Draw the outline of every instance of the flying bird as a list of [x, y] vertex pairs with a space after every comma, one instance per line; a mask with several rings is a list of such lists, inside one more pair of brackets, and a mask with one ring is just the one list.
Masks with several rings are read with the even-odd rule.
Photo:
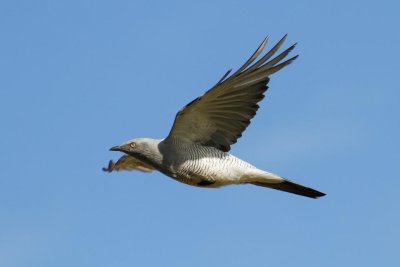
[[128, 141], [118, 146], [111, 147], [110, 151], [119, 151], [125, 153], [115, 164], [111, 159], [108, 166], [102, 170], [106, 171], [137, 170], [145, 172], [156, 170], [176, 180], [189, 185], [208, 188], [214, 188], [234, 184], [250, 184], [284, 191], [312, 198], [318, 198], [326, 194], [293, 182], [280, 176], [260, 169], [228, 153], [232, 145], [236, 143], [255, 115], [259, 107], [258, 103], [264, 98], [264, 94], [268, 88], [269, 76], [285, 67], [294, 61], [299, 55], [285, 59], [288, 54], [293, 50], [296, 44], [291, 46], [278, 55], [276, 53], [287, 38], [286, 34], [273, 48], [255, 62], [267, 44], [268, 38], [267, 36], [249, 59], [236, 71], [230, 75], [231, 69], [208, 91], [185, 106], [176, 115], [175, 120], [168, 136], [164, 139], [139, 138]]

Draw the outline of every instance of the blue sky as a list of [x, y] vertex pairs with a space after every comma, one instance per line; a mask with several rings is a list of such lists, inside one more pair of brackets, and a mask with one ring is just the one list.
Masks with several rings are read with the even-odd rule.
[[[399, 191], [400, 108], [399, 63], [399, 1], [200, 1], [17, 1], [0, 2], [0, 119], [1, 123], [0, 214], [0, 266], [371, 266], [399, 266], [398, 253], [400, 232]], [[231, 152], [257, 166], [327, 193], [325, 198], [314, 200], [254, 186], [234, 186], [218, 189], [201, 189], [181, 184], [159, 173], [147, 174], [138, 172], [104, 173], [100, 170], [111, 159], [117, 159], [120, 155], [107, 150], [111, 147], [134, 137], [162, 138], [168, 133], [176, 112], [187, 103], [208, 89], [230, 68], [238, 68], [269, 33], [272, 45], [286, 33], [290, 34], [285, 47], [298, 41], [295, 53], [301, 54], [297, 61], [272, 77], [269, 90], [256, 117]]]

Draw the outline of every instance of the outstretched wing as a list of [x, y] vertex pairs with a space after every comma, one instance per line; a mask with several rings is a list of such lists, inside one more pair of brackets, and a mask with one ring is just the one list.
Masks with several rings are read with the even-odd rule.
[[115, 163], [111, 160], [110, 160], [107, 168], [103, 168], [103, 172], [104, 171], [108, 172], [125, 170], [129, 171], [134, 170], [138, 170], [144, 172], [150, 172], [154, 170], [154, 168], [129, 155], [124, 155]]
[[212, 146], [226, 152], [230, 150], [230, 146], [238, 141], [236, 140], [241, 137], [243, 131], [247, 128], [259, 107], [257, 103], [263, 99], [266, 90], [270, 75], [278, 71], [292, 62], [298, 57], [296, 56], [281, 62], [297, 44], [293, 45], [272, 59], [271, 59], [286, 39], [286, 34], [273, 48], [257, 61], [253, 65], [254, 60], [258, 57], [263, 50], [269, 38], [267, 37], [249, 59], [234, 73], [228, 77], [230, 70], [224, 75], [220, 81], [203, 95], [195, 99], [178, 112], [168, 138], [178, 138], [190, 142], [198, 143], [207, 146]]

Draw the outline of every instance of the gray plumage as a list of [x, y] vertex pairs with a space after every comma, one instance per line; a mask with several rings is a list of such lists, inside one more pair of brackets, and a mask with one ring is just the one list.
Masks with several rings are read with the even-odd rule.
[[293, 45], [278, 55], [272, 58], [286, 39], [286, 34], [274, 47], [257, 61], [253, 63], [263, 50], [268, 40], [267, 37], [244, 65], [231, 75], [229, 70], [220, 81], [204, 94], [188, 104], [177, 113], [173, 126], [169, 134], [165, 139], [159, 140], [147, 138], [133, 139], [119, 146], [111, 148], [112, 151], [120, 151], [126, 153], [115, 163], [111, 160], [107, 169], [103, 167], [103, 171], [138, 170], [146, 172], [157, 170], [179, 181], [190, 185], [204, 187], [219, 187], [231, 184], [252, 184], [284, 191], [313, 198], [324, 196], [325, 194], [315, 190], [292, 182], [277, 175], [261, 170], [246, 162], [228, 153], [232, 144], [236, 143], [255, 115], [259, 107], [257, 103], [264, 99], [264, 93], [268, 88], [269, 76], [293, 62], [297, 56], [282, 61], [296, 45]]

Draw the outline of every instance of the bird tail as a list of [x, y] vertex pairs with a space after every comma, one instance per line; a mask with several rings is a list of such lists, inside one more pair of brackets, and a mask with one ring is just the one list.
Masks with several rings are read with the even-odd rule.
[[315, 199], [326, 195], [326, 194], [305, 186], [298, 184], [286, 179], [283, 179], [282, 182], [277, 183], [257, 182], [253, 182], [252, 184], [259, 186], [266, 187], [291, 193]]

